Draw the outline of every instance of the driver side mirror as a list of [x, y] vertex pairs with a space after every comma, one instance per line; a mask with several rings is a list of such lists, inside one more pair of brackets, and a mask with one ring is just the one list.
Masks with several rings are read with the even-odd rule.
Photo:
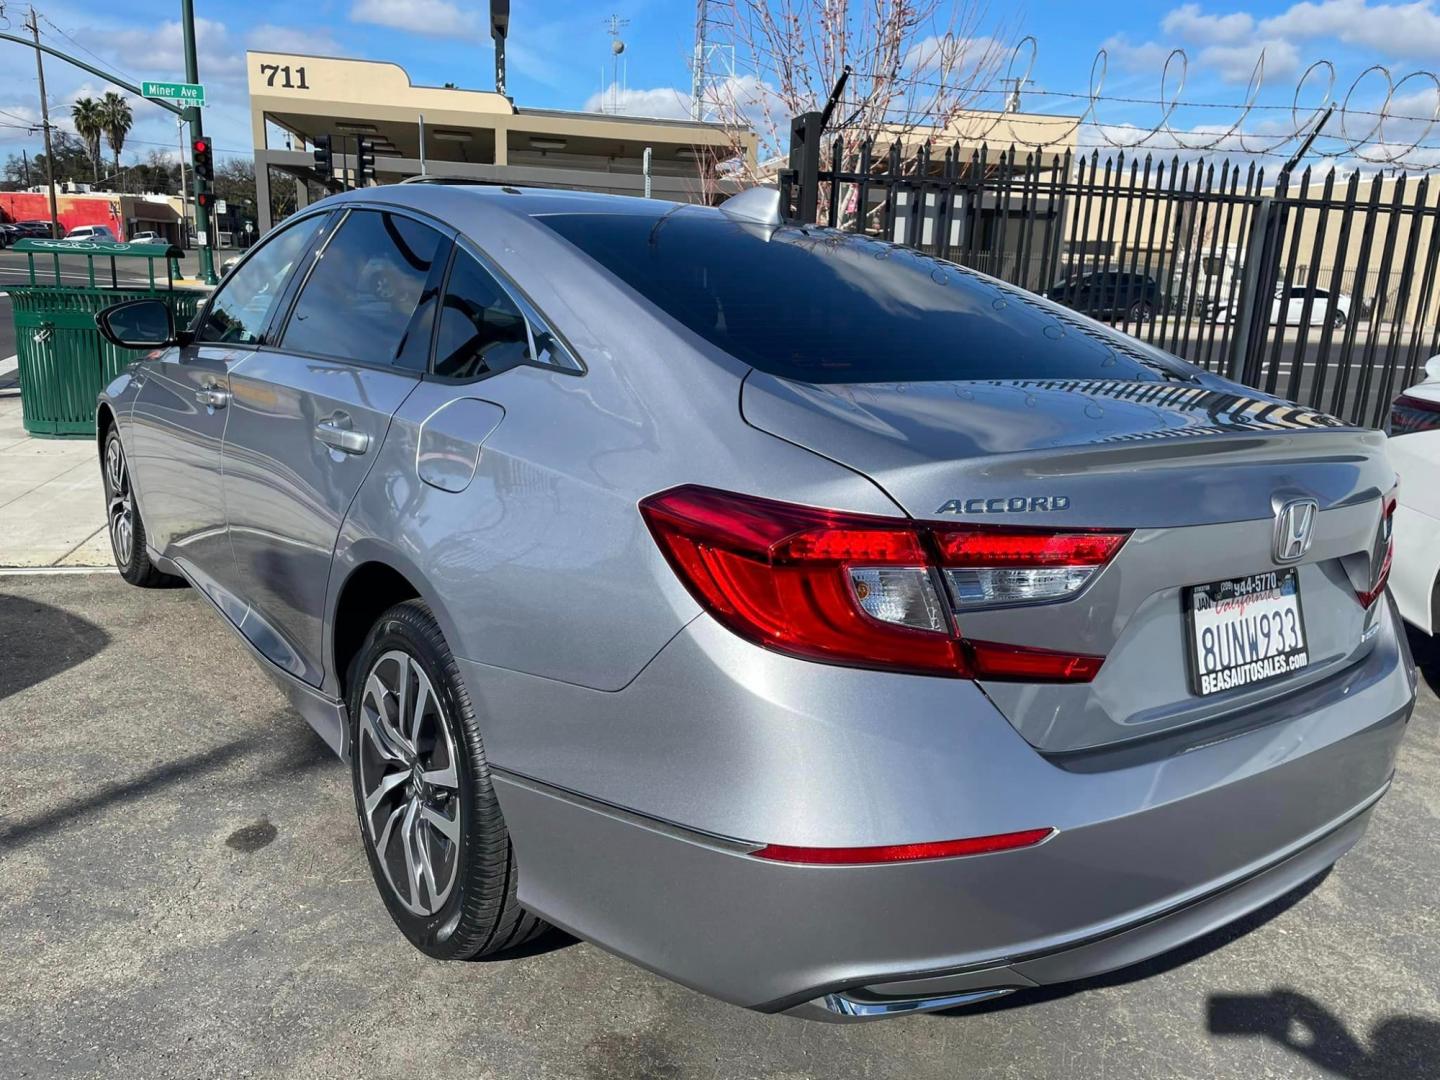
[[96, 315], [97, 325], [103, 337], [112, 344], [125, 349], [163, 348], [178, 343], [173, 314], [169, 306], [163, 300], [147, 298], [124, 302], [107, 308]]

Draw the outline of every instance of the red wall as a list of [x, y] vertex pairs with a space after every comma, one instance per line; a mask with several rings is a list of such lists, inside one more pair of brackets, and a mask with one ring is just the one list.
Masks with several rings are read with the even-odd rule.
[[[117, 199], [101, 196], [71, 195], [58, 195], [57, 202], [59, 222], [68, 230], [81, 225], [107, 225], [119, 239], [124, 237]], [[49, 220], [49, 202], [47, 193], [0, 192], [0, 220], [11, 222], [25, 220]]]

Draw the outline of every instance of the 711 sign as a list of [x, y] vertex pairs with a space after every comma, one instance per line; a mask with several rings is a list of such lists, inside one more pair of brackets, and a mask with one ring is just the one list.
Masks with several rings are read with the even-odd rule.
[[141, 85], [143, 98], [169, 101], [178, 104], [195, 107], [205, 107], [205, 87], [201, 84], [177, 83], [145, 81]]

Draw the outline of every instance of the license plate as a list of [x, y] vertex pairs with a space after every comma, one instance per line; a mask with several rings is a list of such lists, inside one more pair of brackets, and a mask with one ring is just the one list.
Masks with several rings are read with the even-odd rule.
[[1202, 696], [1261, 683], [1306, 667], [1308, 656], [1296, 568], [1292, 568], [1190, 587], [1184, 591], [1189, 626], [1191, 683], [1194, 693]]

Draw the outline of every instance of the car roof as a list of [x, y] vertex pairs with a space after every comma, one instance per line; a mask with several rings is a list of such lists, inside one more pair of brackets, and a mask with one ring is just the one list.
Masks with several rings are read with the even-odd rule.
[[423, 183], [407, 183], [362, 189], [327, 198], [324, 203], [339, 205], [349, 202], [386, 202], [422, 210], [431, 209], [441, 203], [483, 206], [522, 217], [533, 217], [566, 213], [634, 214], [658, 219], [675, 210], [685, 208], [719, 214], [719, 209], [695, 204], [633, 196], [563, 189], [513, 186], [507, 184], [429, 178]]

